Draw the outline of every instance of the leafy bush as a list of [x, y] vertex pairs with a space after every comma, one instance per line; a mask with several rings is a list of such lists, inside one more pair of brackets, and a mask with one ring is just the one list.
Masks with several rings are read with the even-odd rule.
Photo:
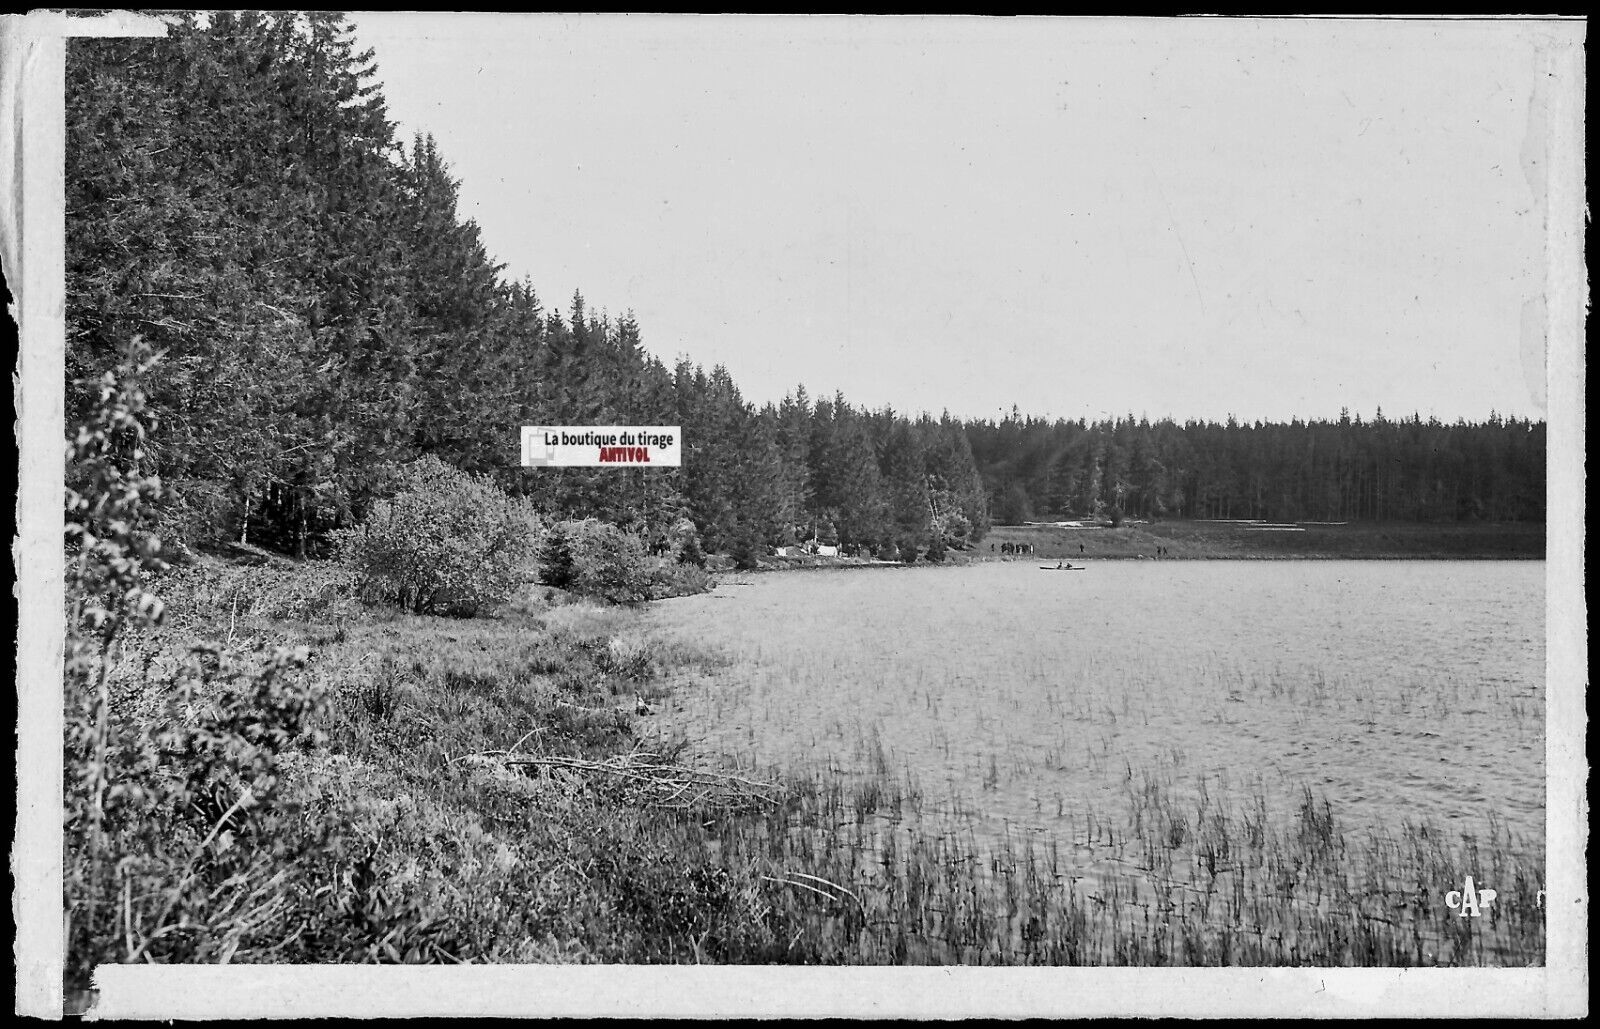
[[341, 557], [359, 577], [361, 591], [370, 598], [392, 601], [414, 612], [472, 616], [485, 606], [504, 600], [527, 578], [526, 570], [533, 557], [539, 529], [538, 517], [526, 502], [509, 498], [486, 476], [468, 475], [430, 455], [408, 467], [401, 490], [391, 499], [377, 501], [363, 526], [335, 533]]
[[304, 836], [290, 813], [275, 806], [277, 755], [298, 738], [317, 705], [318, 695], [296, 676], [306, 651], [280, 648], [256, 668], [217, 646], [195, 648], [167, 682], [144, 682], [145, 691], [165, 693], [157, 718], [111, 694], [111, 685], [127, 648], [143, 645], [138, 635], [162, 622], [166, 607], [145, 588], [149, 575], [161, 569], [160, 542], [148, 529], [160, 479], [143, 470], [142, 378], [156, 360], [136, 338], [119, 370], [103, 378], [97, 408], [69, 445], [66, 508], [68, 618], [63, 681], [65, 708], [64, 876], [69, 984], [82, 988], [92, 967], [104, 962], [229, 960], [245, 953], [267, 954], [292, 934], [295, 902], [283, 887]]
[[651, 599], [663, 599], [672, 597], [689, 596], [707, 592], [715, 587], [715, 579], [704, 569], [703, 564], [681, 563], [664, 563], [653, 570], [651, 578]]
[[[669, 552], [653, 556], [642, 537], [594, 519], [556, 523], [549, 528], [540, 550], [541, 569], [539, 579], [542, 584], [615, 604], [635, 604], [650, 600], [701, 593], [711, 589], [715, 582], [702, 566], [706, 558], [699, 552], [692, 524], [683, 519], [671, 534]], [[671, 552], [681, 546], [690, 547], [701, 563], [682, 562], [684, 551]]]
[[617, 604], [633, 604], [651, 599], [652, 575], [655, 563], [649, 556], [642, 540], [613, 526], [590, 519], [567, 524], [572, 541], [573, 575], [571, 587], [576, 592]]
[[106, 950], [106, 937], [115, 935], [114, 921], [105, 916], [115, 892], [114, 807], [120, 796], [111, 758], [120, 743], [113, 735], [110, 677], [122, 635], [135, 628], [159, 623], [164, 611], [160, 600], [143, 589], [146, 573], [160, 569], [159, 540], [148, 531], [150, 509], [162, 494], [159, 478], [142, 471], [145, 397], [138, 383], [156, 359], [137, 338], [119, 369], [102, 377], [97, 405], [89, 421], [79, 428], [67, 447], [65, 518], [67, 620], [63, 674], [66, 721], [64, 747], [66, 793], [64, 799], [65, 880], [69, 976], [84, 974]]

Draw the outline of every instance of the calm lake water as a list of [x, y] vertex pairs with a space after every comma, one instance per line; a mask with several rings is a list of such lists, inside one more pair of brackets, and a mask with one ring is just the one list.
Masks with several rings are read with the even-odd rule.
[[753, 575], [708, 595], [652, 605], [655, 628], [729, 657], [727, 666], [679, 685], [659, 717], [707, 753], [732, 755], [748, 766], [865, 774], [887, 763], [983, 837], [1034, 831], [1070, 839], [1087, 818], [1116, 809], [1130, 776], [1158, 773], [1175, 789], [1244, 801], [1259, 794], [1274, 811], [1293, 810], [1304, 786], [1327, 798], [1344, 831], [1395, 831], [1406, 818], [1456, 832], [1487, 833], [1493, 817], [1512, 833], [1521, 851], [1542, 861], [1544, 842], [1544, 562], [1131, 562], [1096, 563], [1083, 572], [1040, 572], [1037, 562], [993, 563], [954, 568], [846, 569]]

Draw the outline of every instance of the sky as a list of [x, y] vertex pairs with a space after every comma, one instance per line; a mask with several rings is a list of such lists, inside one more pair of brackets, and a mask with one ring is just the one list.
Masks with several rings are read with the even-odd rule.
[[1551, 22], [1237, 19], [1104, 19], [467, 15], [355, 15], [402, 137], [431, 132], [461, 185], [461, 207], [509, 278], [528, 278], [546, 304], [566, 311], [577, 289], [592, 309], [634, 314], [652, 354], [727, 366], [748, 401], [776, 401], [798, 386], [869, 408], [998, 419], [1013, 408], [1039, 417], [1282, 420], [1355, 414], [1481, 420], [1491, 414], [1544, 417], [1543, 317], [1547, 92], [1539, 55], [1566, 27]]

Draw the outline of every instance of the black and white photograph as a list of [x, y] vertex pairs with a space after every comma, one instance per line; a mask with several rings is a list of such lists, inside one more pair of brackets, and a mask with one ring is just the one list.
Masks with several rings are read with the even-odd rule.
[[1584, 501], [1584, 19], [1559, 17], [1102, 17], [606, 15], [218, 11], [12, 16], [3, 24], [3, 263], [19, 335], [17, 1011], [56, 1017], [468, 1014], [573, 1015], [1586, 1015]]

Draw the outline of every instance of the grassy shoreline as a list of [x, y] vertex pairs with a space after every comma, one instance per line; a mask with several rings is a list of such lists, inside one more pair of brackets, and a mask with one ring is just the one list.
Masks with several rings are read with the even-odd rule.
[[[123, 694], [152, 702], [163, 688], [160, 670], [190, 644], [209, 639], [258, 656], [279, 643], [311, 648], [306, 669], [324, 698], [311, 724], [320, 739], [287, 747], [279, 764], [279, 809], [297, 838], [275, 880], [284, 900], [275, 917], [230, 932], [231, 961], [365, 961], [1359, 965], [1543, 963], [1543, 912], [1535, 896], [1544, 868], [1522, 863], [1508, 839], [1453, 840], [1426, 826], [1400, 826], [1392, 837], [1347, 836], [1325, 802], [1307, 792], [1297, 818], [1270, 825], [1256, 797], [1222, 797], [1196, 811], [1174, 797], [1160, 769], [1130, 769], [1125, 807], [1080, 830], [1112, 835], [1126, 846], [1124, 872], [1094, 889], [1075, 881], [1071, 839], [1022, 841], [995, 849], [953, 832], [910, 777], [880, 761], [873, 774], [847, 778], [822, 770], [737, 768], [661, 731], [649, 713], [676, 681], [719, 673], [722, 656], [648, 635], [639, 610], [531, 599], [472, 620], [400, 614], [344, 598], [308, 567], [285, 571], [206, 562], [157, 582], [170, 599], [168, 623], [127, 652], [118, 670]], [[1476, 867], [1493, 868], [1503, 889], [1495, 914], [1481, 923], [1451, 917], [1435, 890]]]

